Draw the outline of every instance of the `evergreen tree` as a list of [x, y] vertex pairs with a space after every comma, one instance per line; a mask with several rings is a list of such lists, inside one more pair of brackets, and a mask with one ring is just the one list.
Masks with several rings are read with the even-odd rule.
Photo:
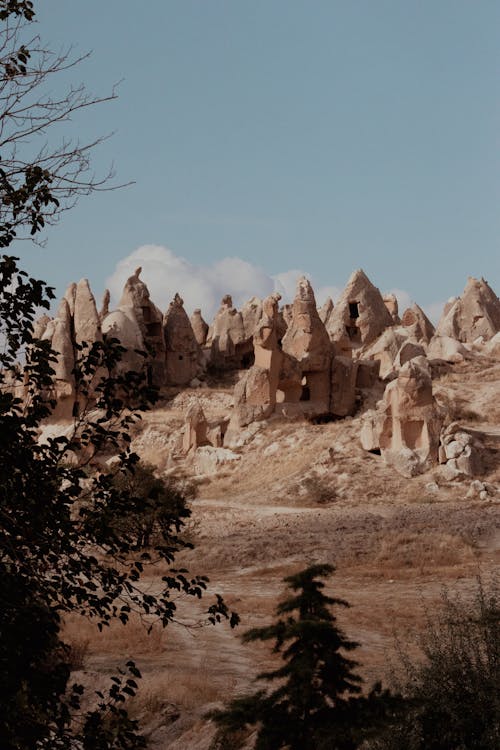
[[271, 626], [251, 629], [243, 635], [244, 642], [274, 640], [273, 652], [281, 654], [284, 663], [277, 669], [259, 674], [256, 679], [279, 684], [273, 691], [260, 690], [249, 695], [233, 700], [226, 709], [211, 714], [221, 729], [215, 743], [223, 743], [223, 737], [239, 731], [246, 726], [259, 725], [255, 750], [274, 750], [280, 748], [295, 750], [354, 750], [384, 715], [390, 698], [377, 685], [367, 698], [361, 695], [362, 678], [356, 673], [357, 662], [346, 656], [360, 645], [348, 638], [339, 627], [330, 607], [349, 607], [348, 603], [341, 599], [327, 596], [323, 591], [325, 584], [320, 578], [332, 574], [335, 567], [326, 564], [312, 566], [283, 580], [293, 592], [291, 596], [277, 605], [276, 613], [278, 618]]

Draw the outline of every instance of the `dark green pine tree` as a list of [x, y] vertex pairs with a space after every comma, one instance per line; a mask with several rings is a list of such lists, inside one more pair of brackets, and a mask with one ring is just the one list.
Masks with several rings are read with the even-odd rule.
[[277, 669], [259, 674], [256, 679], [279, 683], [273, 691], [262, 690], [234, 700], [224, 710], [211, 713], [220, 728], [215, 747], [226, 747], [225, 743], [245, 727], [258, 725], [258, 733], [255, 750], [274, 750], [280, 748], [295, 750], [354, 750], [383, 713], [388, 694], [382, 694], [378, 685], [367, 698], [361, 695], [362, 678], [354, 671], [359, 664], [345, 655], [356, 649], [359, 644], [348, 639], [337, 625], [331, 607], [349, 607], [344, 600], [327, 596], [323, 591], [325, 584], [320, 578], [333, 574], [334, 566], [324, 564], [312, 566], [284, 579], [293, 594], [278, 605], [276, 611], [278, 619], [271, 626], [248, 630], [243, 636], [244, 642], [274, 640], [273, 652], [280, 652], [284, 663]]

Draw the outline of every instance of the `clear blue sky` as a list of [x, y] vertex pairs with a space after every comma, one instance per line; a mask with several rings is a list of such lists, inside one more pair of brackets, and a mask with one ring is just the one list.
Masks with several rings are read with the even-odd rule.
[[96, 166], [115, 162], [120, 181], [135, 180], [133, 187], [84, 200], [50, 232], [45, 250], [22, 248], [31, 270], [53, 282], [61, 292], [68, 281], [87, 276], [98, 294], [119, 260], [144, 243], [162, 244], [194, 264], [208, 265], [227, 256], [239, 256], [273, 274], [297, 267], [309, 272], [324, 285], [343, 286], [352, 269], [362, 266], [378, 287], [403, 289], [423, 305], [461, 293], [468, 275], [483, 276], [500, 292], [499, 62], [500, 3], [495, 0], [163, 0], [47, 0], [35, 2], [41, 36], [56, 47], [72, 43], [81, 51], [93, 50], [92, 58], [73, 73], [75, 82], [85, 81], [90, 91], [105, 94], [114, 82], [123, 79], [118, 101], [98, 108], [75, 122], [73, 132], [83, 138], [116, 130], [116, 136], [96, 153]]

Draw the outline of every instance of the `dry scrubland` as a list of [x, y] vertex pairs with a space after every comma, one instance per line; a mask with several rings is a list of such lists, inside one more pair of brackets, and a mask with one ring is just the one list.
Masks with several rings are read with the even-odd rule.
[[[500, 550], [500, 362], [483, 358], [444, 368], [434, 381], [434, 393], [450, 418], [486, 433], [484, 456], [491, 493], [486, 501], [467, 496], [471, 481], [445, 483], [438, 468], [414, 479], [405, 479], [386, 467], [379, 456], [364, 452], [359, 445], [359, 416], [321, 425], [282, 419], [262, 424], [249, 443], [237, 451], [242, 458], [222, 467], [216, 475], [194, 477], [199, 488], [187, 534], [197, 546], [179, 560], [193, 571], [209, 574], [213, 591], [221, 592], [242, 618], [239, 631], [268, 622], [283, 591], [282, 577], [314, 562], [329, 562], [338, 566], [330, 588], [353, 605], [339, 617], [347, 633], [362, 644], [357, 655], [367, 682], [386, 676], [395, 657], [395, 636], [411, 650], [428, 611], [433, 611], [444, 586], [465, 593], [472, 591], [479, 571], [486, 579], [499, 569]], [[179, 608], [179, 623], [162, 631], [155, 626], [147, 636], [147, 623], [134, 621], [125, 628], [118, 623], [100, 636], [92, 624], [73, 618], [66, 623], [66, 636], [74, 645], [75, 666], [80, 667], [79, 677], [91, 687], [102, 685], [114, 666], [133, 655], [144, 674], [140, 693], [131, 704], [132, 713], [143, 720], [153, 748], [204, 750], [209, 746], [214, 727], [202, 717], [207, 708], [249, 686], [252, 676], [270, 660], [268, 650], [260, 645], [243, 646], [227, 625], [200, 627], [201, 607], [188, 601]], [[144, 419], [133, 445], [145, 460], [153, 461], [161, 470], [190, 476], [193, 467], [178, 453], [179, 435], [188, 398], [198, 396], [209, 419], [226, 414], [231, 402], [231, 383], [174, 395]], [[156, 584], [159, 569], [147, 581], [154, 591]]]

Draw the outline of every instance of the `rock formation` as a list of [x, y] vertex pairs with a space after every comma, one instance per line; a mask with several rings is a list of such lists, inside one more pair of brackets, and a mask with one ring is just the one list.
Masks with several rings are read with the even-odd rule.
[[76, 286], [74, 300], [73, 324], [75, 339], [76, 343], [80, 344], [83, 342], [91, 343], [102, 340], [101, 324], [94, 297], [90, 289], [87, 279], [81, 279]]
[[254, 296], [244, 304], [241, 309], [241, 313], [245, 335], [250, 340], [253, 336], [257, 325], [262, 315], [262, 300], [258, 297]]
[[292, 307], [292, 316], [286, 333], [282, 341], [282, 350], [300, 364], [303, 380], [303, 386], [301, 400], [310, 402], [311, 409], [319, 413], [329, 413], [330, 385], [330, 369], [332, 354], [332, 348], [327, 331], [318, 314], [314, 293], [310, 283], [306, 278], [302, 277], [298, 281], [296, 294]]
[[166, 353], [166, 382], [170, 385], [186, 385], [201, 372], [201, 350], [194, 333], [189, 319], [184, 309], [182, 299], [177, 293], [164, 316], [163, 325]]
[[183, 438], [183, 451], [186, 453], [203, 445], [207, 444], [207, 436], [208, 424], [202, 407], [198, 400], [193, 400], [189, 405], [186, 413]]
[[206, 343], [210, 348], [210, 365], [220, 370], [237, 369], [250, 366], [253, 362], [253, 355], [252, 338], [246, 335], [242, 314], [233, 307], [231, 295], [225, 295], [221, 301], [221, 305], [209, 329]]
[[202, 347], [205, 345], [207, 338], [209, 327], [203, 318], [201, 312], [202, 311], [198, 308], [194, 310], [192, 315], [190, 319], [191, 326], [196, 340], [199, 346]]
[[369, 345], [388, 327], [393, 325], [394, 321], [385, 304], [381, 293], [371, 282], [362, 270], [357, 270], [351, 276], [341, 296], [331, 314], [327, 328], [331, 341], [340, 341], [347, 334], [353, 346]]
[[48, 319], [46, 315], [36, 323], [35, 336], [48, 341], [57, 356], [53, 366], [55, 371], [54, 395], [58, 403], [54, 416], [63, 418], [71, 416], [77, 407], [75, 403], [77, 396], [75, 390], [75, 378], [73, 372], [78, 355], [77, 347], [84, 343], [90, 347], [94, 342], [102, 340], [101, 326], [94, 299], [87, 280], [83, 279], [77, 284], [73, 283], [68, 286], [54, 319]]
[[441, 434], [439, 450], [439, 461], [443, 466], [444, 475], [447, 480], [461, 479], [480, 475], [483, 469], [481, 457], [482, 446], [472, 435], [461, 427], [457, 422], [453, 422]]
[[332, 313], [334, 308], [334, 304], [330, 296], [325, 301], [323, 305], [318, 311], [319, 316], [321, 321], [327, 327]]
[[[138, 327], [142, 341], [142, 349], [148, 350], [148, 356], [146, 364], [148, 379], [153, 385], [160, 386], [165, 383], [165, 345], [163, 331], [163, 317], [161, 312], [151, 300], [149, 291], [146, 285], [140, 278], [141, 270], [140, 266], [126, 281], [117, 312], [122, 313], [118, 317], [112, 313], [103, 320], [103, 329], [110, 326], [109, 316], [113, 316], [113, 324], [115, 328], [115, 333], [125, 347], [130, 348], [126, 339], [134, 338]], [[141, 360], [131, 353], [127, 363], [131, 365], [134, 360], [138, 364]]]
[[283, 354], [278, 342], [278, 305], [280, 298], [280, 294], [274, 294], [264, 300], [261, 316], [253, 335], [254, 364], [237, 384], [235, 388], [234, 401], [234, 412], [229, 428], [230, 432], [238, 428], [266, 418], [272, 414], [276, 405]]
[[414, 476], [437, 462], [441, 421], [433, 394], [430, 372], [425, 358], [421, 357], [407, 362], [401, 369], [397, 378], [386, 387], [383, 399], [377, 411], [366, 417], [361, 433], [361, 441], [364, 448], [371, 451], [380, 451], [386, 463], [392, 466], [405, 476]]
[[500, 331], [500, 301], [495, 293], [484, 279], [477, 280], [471, 277], [468, 281], [462, 296], [451, 302], [445, 308], [436, 330], [436, 336], [447, 336], [463, 343], [471, 343], [480, 337], [487, 341]]
[[412, 307], [405, 310], [401, 319], [401, 325], [406, 328], [410, 337], [419, 342], [429, 343], [435, 333], [435, 328], [422, 309], [417, 304], [413, 304]]
[[391, 316], [393, 323], [397, 325], [401, 322], [399, 316], [398, 302], [396, 296], [392, 293], [388, 293], [383, 296], [383, 301], [388, 311]]

